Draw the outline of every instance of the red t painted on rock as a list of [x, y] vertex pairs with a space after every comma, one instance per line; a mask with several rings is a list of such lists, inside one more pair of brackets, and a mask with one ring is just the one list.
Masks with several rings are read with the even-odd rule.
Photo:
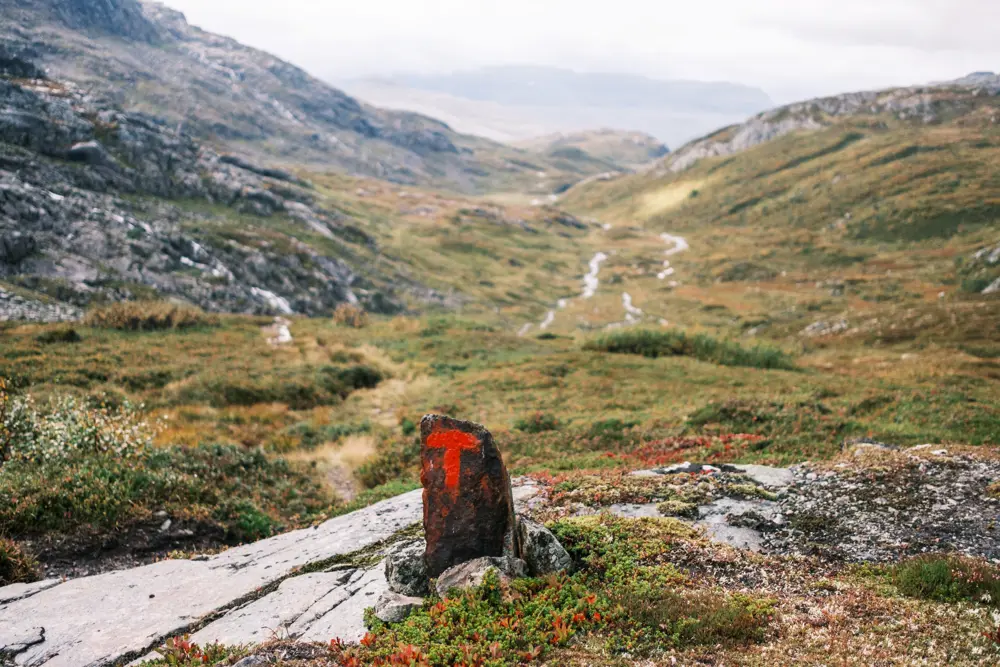
[[438, 415], [426, 415], [421, 422], [421, 481], [424, 488], [424, 526], [427, 545], [425, 559], [429, 576], [436, 577], [450, 567], [477, 558], [520, 554], [515, 527], [514, 508], [510, 480], [499, 451], [489, 431], [481, 425]]
[[454, 494], [458, 492], [461, 469], [461, 451], [477, 451], [481, 448], [476, 436], [457, 430], [432, 432], [427, 438], [427, 447], [435, 449], [441, 448], [445, 449], [443, 464], [445, 472], [445, 484]]

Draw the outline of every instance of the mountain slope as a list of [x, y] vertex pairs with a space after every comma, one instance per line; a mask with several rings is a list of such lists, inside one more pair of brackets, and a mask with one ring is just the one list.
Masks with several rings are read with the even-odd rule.
[[[735, 334], [811, 340], [845, 337], [880, 345], [906, 340], [951, 341], [977, 349], [1000, 336], [1000, 304], [995, 297], [1000, 277], [1000, 101], [996, 87], [975, 83], [840, 96], [770, 112], [744, 126], [730, 128], [682, 148], [645, 173], [589, 182], [568, 191], [559, 204], [578, 214], [593, 216], [612, 226], [601, 250], [611, 256], [600, 270], [619, 286], [597, 294], [587, 311], [624, 315], [622, 293], [628, 293], [628, 306], [680, 327], [720, 327]], [[685, 251], [671, 256], [655, 235], [683, 236]]]
[[[73, 319], [82, 307], [101, 302], [149, 298], [170, 298], [194, 303], [212, 311], [269, 314], [326, 314], [345, 301], [382, 313], [460, 307], [491, 310], [499, 304], [545, 307], [556, 290], [573, 281], [572, 269], [563, 277], [559, 269], [576, 264], [587, 251], [576, 248], [589, 226], [552, 208], [485, 206], [476, 201], [326, 173], [288, 172], [224, 154], [149, 115], [124, 112], [73, 85], [50, 80], [13, 78], [0, 74], [0, 319]], [[36, 72], [37, 66], [23, 59], [7, 58], [4, 71]]]
[[1000, 93], [1000, 76], [987, 72], [979, 72], [958, 80], [930, 86], [906, 88], [845, 94], [787, 105], [763, 112], [740, 124], [730, 126], [684, 145], [664, 161], [663, 167], [675, 172], [683, 171], [701, 159], [708, 157], [731, 155], [792, 132], [814, 130], [829, 126], [844, 118], [868, 116], [893, 116], [899, 120], [919, 120], [927, 124], [936, 124], [965, 114], [969, 103], [962, 99], [971, 95], [989, 97]]
[[53, 79], [76, 82], [92, 96], [125, 110], [152, 114], [202, 139], [254, 159], [276, 160], [291, 165], [313, 165], [405, 183], [433, 185], [471, 192], [510, 189], [531, 190], [536, 187], [535, 172], [557, 169], [540, 158], [485, 140], [456, 133], [445, 124], [417, 114], [376, 109], [363, 104], [292, 65], [270, 55], [188, 25], [182, 14], [157, 4], [141, 4], [134, 0], [106, 0], [98, 4], [84, 0], [32, 0], [2, 7], [3, 22], [0, 26], [0, 52], [25, 55], [45, 68]]
[[588, 156], [608, 164], [609, 170], [628, 171], [641, 167], [667, 154], [670, 150], [654, 137], [640, 132], [628, 132], [605, 129], [564, 134], [549, 135], [519, 142], [520, 147], [555, 158], [572, 159]]

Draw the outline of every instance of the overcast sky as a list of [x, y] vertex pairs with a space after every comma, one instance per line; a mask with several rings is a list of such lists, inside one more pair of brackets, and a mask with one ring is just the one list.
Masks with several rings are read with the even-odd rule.
[[779, 102], [839, 92], [955, 78], [975, 70], [1000, 70], [1000, 0], [583, 0], [166, 0], [167, 5], [185, 12], [191, 23], [277, 54], [322, 77], [332, 80], [404, 72], [444, 72], [484, 65], [527, 64], [558, 66], [582, 71], [629, 72], [653, 77], [735, 81], [761, 87]]

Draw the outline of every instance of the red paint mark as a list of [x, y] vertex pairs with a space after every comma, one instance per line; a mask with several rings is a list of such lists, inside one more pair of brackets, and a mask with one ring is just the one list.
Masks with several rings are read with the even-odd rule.
[[457, 430], [446, 431], [431, 433], [427, 439], [428, 447], [445, 449], [443, 467], [445, 471], [445, 484], [447, 488], [458, 489], [461, 466], [461, 451], [476, 451], [480, 448], [478, 441], [473, 435]]

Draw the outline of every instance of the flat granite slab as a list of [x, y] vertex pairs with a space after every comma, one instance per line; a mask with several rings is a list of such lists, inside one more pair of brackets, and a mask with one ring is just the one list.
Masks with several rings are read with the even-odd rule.
[[[274, 636], [289, 636], [305, 641], [358, 640], [364, 635], [363, 614], [387, 588], [382, 565], [360, 570], [331, 564], [329, 570], [300, 574], [302, 567], [320, 569], [330, 561], [377, 544], [422, 520], [422, 490], [416, 490], [307, 529], [303, 529], [199, 559], [163, 561], [137, 568], [61, 582], [51, 581], [0, 588], [0, 654], [19, 667], [96, 667], [133, 661], [138, 664], [168, 637], [192, 631], [192, 640], [204, 644], [216, 642], [239, 644], [267, 641]], [[538, 487], [525, 482], [513, 489], [517, 504], [531, 503]]]
[[[420, 521], [423, 512], [420, 489], [310, 528], [291, 532], [200, 560], [168, 560], [133, 569], [77, 579], [47, 587], [0, 589], [0, 608], [0, 649], [20, 667], [95, 667], [142, 656], [166, 638], [199, 626], [205, 618], [254, 597], [260, 590], [283, 580], [302, 568], [369, 547]], [[297, 591], [300, 583], [288, 587]]]

